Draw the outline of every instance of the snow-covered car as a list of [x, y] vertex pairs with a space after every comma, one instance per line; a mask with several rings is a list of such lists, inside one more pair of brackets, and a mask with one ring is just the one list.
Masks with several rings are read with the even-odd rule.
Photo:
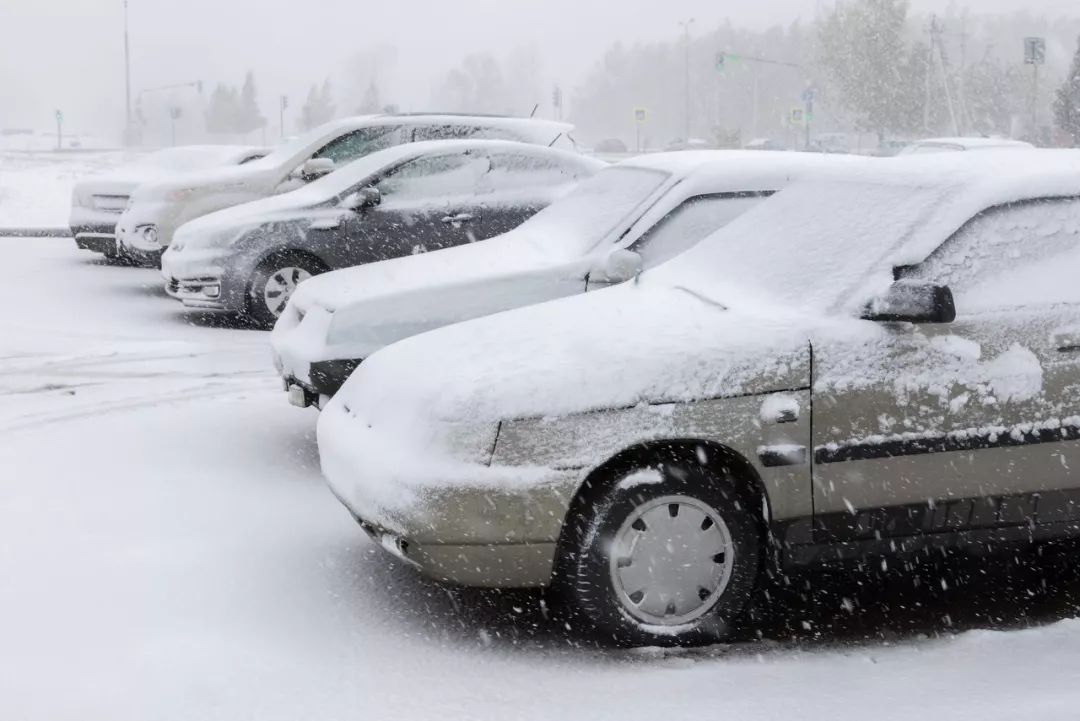
[[448, 248], [492, 237], [513, 229], [603, 167], [603, 162], [580, 154], [532, 144], [495, 140], [455, 140], [408, 143], [370, 154], [296, 191], [220, 211], [181, 226], [161, 259], [167, 292], [189, 307], [219, 309], [240, 313], [262, 326], [271, 327], [300, 281], [330, 270]]
[[404, 114], [353, 117], [326, 123], [281, 145], [265, 157], [240, 167], [188, 174], [165, 181], [140, 185], [132, 195], [128, 207], [120, 217], [116, 230], [119, 248], [124, 253], [147, 264], [158, 265], [163, 249], [170, 244], [174, 233], [182, 224], [209, 213], [296, 189], [331, 172], [347, 162], [382, 149], [411, 142], [457, 138], [513, 140], [549, 146], [561, 140], [569, 144], [570, 125], [541, 119], [456, 115]]
[[112, 257], [116, 255], [115, 228], [120, 215], [126, 207], [133, 189], [141, 183], [164, 179], [177, 174], [222, 166], [242, 165], [267, 155], [271, 149], [262, 147], [223, 145], [194, 145], [169, 148], [147, 154], [131, 164], [112, 172], [81, 181], [73, 189], [69, 225], [77, 247]]
[[578, 619], [619, 640], [663, 644], [714, 640], [730, 632], [766, 564], [810, 564], [829, 558], [889, 557], [953, 546], [985, 550], [985, 544], [1076, 536], [1080, 527], [1080, 163], [1080, 152], [1035, 150], [880, 162], [849, 178], [792, 184], [694, 247], [633, 283], [445, 327], [401, 341], [368, 357], [324, 409], [317, 427], [322, 469], [335, 495], [383, 546], [437, 579], [477, 586], [557, 586]]
[[1002, 149], [1032, 149], [1034, 146], [1028, 142], [1004, 138], [984, 137], [946, 137], [942, 138], [932, 138], [916, 141], [907, 145], [895, 155], [899, 157], [907, 155], [979, 150]]
[[336, 391], [361, 360], [383, 346], [414, 334], [458, 321], [570, 295], [629, 280], [639, 272], [675, 256], [794, 179], [811, 172], [877, 161], [792, 153], [761, 154], [750, 151], [701, 151], [641, 156], [604, 169], [514, 231], [480, 244], [460, 247], [431, 256], [412, 256], [331, 273], [306, 281], [293, 296], [270, 336], [275, 360], [291, 402], [301, 406], [321, 403]]

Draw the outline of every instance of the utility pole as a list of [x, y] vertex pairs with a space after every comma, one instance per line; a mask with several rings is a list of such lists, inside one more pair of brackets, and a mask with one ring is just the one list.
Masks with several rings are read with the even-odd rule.
[[131, 90], [128, 20], [128, 0], [123, 0], [124, 30], [124, 34], [123, 38], [124, 46], [125, 86], [126, 112], [125, 117], [124, 146], [128, 145], [131, 141], [132, 135]]
[[934, 63], [934, 56], [937, 39], [937, 22], [936, 15], [931, 15], [929, 30], [929, 47], [926, 64], [925, 75], [923, 126], [926, 133], [930, 133], [930, 108], [931, 102], [932, 74]]
[[279, 117], [280, 139], [284, 140], [285, 136], [284, 125], [284, 119], [285, 111], [288, 106], [288, 97], [284, 94], [280, 96], [279, 103]]
[[678, 22], [683, 29], [685, 48], [685, 106], [684, 110], [685, 130], [684, 140], [688, 142], [690, 138], [691, 129], [690, 120], [690, 28], [695, 18], [690, 18], [687, 20]]
[[1033, 71], [1031, 105], [1031, 138], [1035, 140], [1038, 130], [1038, 86], [1039, 66], [1045, 63], [1045, 57], [1046, 51], [1045, 38], [1039, 37], [1026, 37], [1024, 41], [1024, 63], [1032, 65]]

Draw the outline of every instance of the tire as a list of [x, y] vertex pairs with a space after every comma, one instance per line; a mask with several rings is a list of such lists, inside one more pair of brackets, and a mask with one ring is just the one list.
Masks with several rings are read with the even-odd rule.
[[677, 466], [663, 465], [630, 473], [614, 481], [604, 497], [589, 505], [567, 530], [555, 588], [572, 625], [588, 627], [603, 642], [625, 645], [689, 646], [719, 642], [734, 633], [734, 623], [751, 596], [758, 577], [763, 548], [762, 526], [753, 510], [761, 505], [743, 485], [695, 463]]
[[303, 253], [289, 253], [272, 256], [262, 261], [253, 273], [245, 300], [244, 317], [257, 327], [265, 329], [272, 328], [298, 283], [309, 277], [325, 272], [326, 268], [319, 260]]

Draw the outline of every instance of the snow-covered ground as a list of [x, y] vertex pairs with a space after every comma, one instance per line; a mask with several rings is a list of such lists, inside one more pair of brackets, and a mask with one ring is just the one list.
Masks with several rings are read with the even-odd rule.
[[66, 228], [70, 211], [72, 190], [76, 182], [90, 176], [112, 170], [139, 157], [139, 152], [114, 151], [18, 152], [0, 150], [0, 231], [11, 229]]
[[766, 639], [688, 652], [602, 650], [583, 643], [546, 618], [534, 594], [449, 591], [424, 580], [366, 540], [320, 478], [314, 435], [316, 413], [288, 407], [271, 368], [264, 333], [220, 326], [212, 317], [187, 314], [163, 294], [156, 271], [109, 266], [65, 239], [0, 239], [0, 251], [15, 270], [0, 289], [0, 719], [34, 720], [260, 719], [655, 719], [662, 718], [823, 719], [1074, 719], [1079, 702], [1080, 621], [1071, 620], [1079, 582], [1056, 563], [981, 580], [982, 570], [1001, 564], [980, 562], [948, 579], [930, 570], [918, 590], [905, 575], [865, 579], [817, 573], [793, 580], [816, 591], [808, 602], [791, 593], [784, 611], [765, 611], [760, 623]]

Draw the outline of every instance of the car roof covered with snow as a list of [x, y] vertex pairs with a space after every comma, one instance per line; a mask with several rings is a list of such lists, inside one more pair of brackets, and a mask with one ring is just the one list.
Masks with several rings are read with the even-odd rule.
[[906, 155], [915, 153], [940, 150], [945, 151], [952, 150], [956, 151], [1001, 148], [1033, 148], [1033, 144], [1023, 141], [1005, 138], [983, 137], [940, 137], [938, 138], [929, 138], [916, 141], [905, 147], [901, 154]]
[[856, 297], [857, 284], [873, 282], [879, 291], [892, 280], [892, 268], [920, 263], [940, 244], [974, 216], [988, 208], [1029, 199], [1049, 197], [1080, 197], [1080, 151], [1021, 149], [1007, 153], [953, 153], [908, 157], [853, 166], [824, 179], [795, 183], [676, 258], [651, 272], [683, 285], [693, 283], [702, 291], [730, 286], [761, 292], [772, 299], [825, 310], [847, 297]]

